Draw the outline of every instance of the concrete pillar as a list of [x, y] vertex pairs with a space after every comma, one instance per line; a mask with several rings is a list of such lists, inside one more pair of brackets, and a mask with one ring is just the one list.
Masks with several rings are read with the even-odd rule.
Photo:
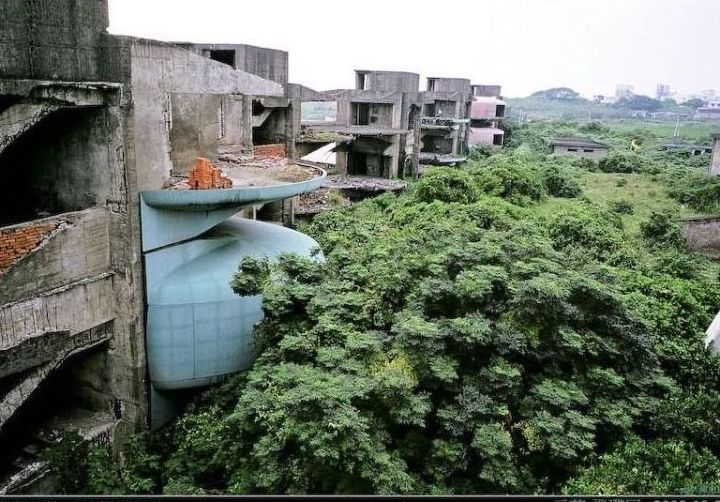
[[716, 176], [720, 175], [720, 134], [714, 135], [713, 151], [710, 170], [710, 174]]

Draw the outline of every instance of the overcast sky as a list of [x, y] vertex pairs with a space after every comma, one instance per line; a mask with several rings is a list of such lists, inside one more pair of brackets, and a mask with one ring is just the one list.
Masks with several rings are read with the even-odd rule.
[[540, 89], [567, 85], [587, 96], [613, 93], [617, 84], [634, 84], [636, 93], [654, 94], [656, 83], [668, 83], [673, 91], [698, 92], [704, 89], [720, 89], [720, 0], [343, 0], [266, 1], [224, 0], [110, 0], [110, 32], [158, 39], [206, 42], [245, 43], [290, 51], [290, 80], [321, 90], [354, 86], [354, 68], [414, 71], [424, 76], [467, 77], [475, 83], [502, 84], [504, 96], [523, 96]]

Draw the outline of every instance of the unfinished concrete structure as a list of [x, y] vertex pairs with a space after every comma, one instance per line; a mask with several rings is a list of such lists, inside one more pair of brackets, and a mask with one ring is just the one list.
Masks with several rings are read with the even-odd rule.
[[[3, 0], [0, 4], [0, 167], [4, 183], [0, 184], [0, 450], [8, 455], [27, 438], [25, 433], [66, 412], [76, 417], [79, 409], [94, 417], [91, 428], [122, 432], [147, 424], [149, 387], [146, 359], [146, 284], [152, 288], [143, 265], [155, 248], [141, 232], [141, 194], [161, 191], [189, 173], [197, 157], [238, 159], [293, 154], [293, 113], [287, 93], [287, 52], [247, 46], [185, 46], [108, 34], [108, 0]], [[162, 209], [167, 229], [183, 227], [190, 240], [211, 229], [208, 211], [188, 233], [187, 215]], [[222, 222], [243, 206], [235, 181], [225, 197], [233, 200], [225, 206]], [[255, 199], [250, 212], [288, 195]], [[182, 201], [190, 191], [174, 190], [174, 199]]]
[[[472, 102], [472, 86], [468, 79], [428, 77], [425, 91], [419, 91], [419, 74], [395, 71], [355, 70], [355, 88], [320, 92], [301, 86], [291, 86], [291, 97], [295, 100], [296, 126], [301, 131], [300, 144], [302, 149], [307, 138], [317, 137], [319, 133], [335, 133], [345, 136], [335, 144], [336, 160], [336, 173], [341, 174], [393, 178], [400, 176], [407, 167], [407, 160], [418, 142], [420, 163], [453, 163], [461, 161], [467, 150]], [[334, 122], [313, 122], [301, 123], [301, 103], [331, 101], [336, 103], [337, 117]], [[417, 128], [419, 141], [414, 141]]]
[[498, 85], [472, 85], [472, 104], [470, 112], [470, 128], [468, 142], [470, 146], [474, 146], [486, 144], [491, 145], [502, 146], [504, 141], [504, 132], [499, 126], [500, 121], [502, 121], [506, 115], [506, 103], [501, 96], [501, 87]]

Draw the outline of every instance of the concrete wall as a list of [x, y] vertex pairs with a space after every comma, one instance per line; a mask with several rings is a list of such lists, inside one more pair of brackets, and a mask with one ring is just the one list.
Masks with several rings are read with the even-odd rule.
[[493, 85], [473, 84], [471, 88], [473, 96], [494, 97], [501, 97], [501, 85]]
[[720, 257], [720, 216], [713, 218], [703, 218], [691, 219], [682, 221], [682, 233], [686, 240], [689, 247], [694, 250], [706, 255], [713, 257]]
[[494, 144], [494, 139], [496, 135], [504, 136], [504, 132], [500, 129], [492, 127], [478, 128], [471, 127], [469, 130], [469, 139], [468, 141], [470, 145], [486, 144], [490, 145]]
[[427, 78], [427, 91], [444, 92], [460, 92], [462, 93], [471, 94], [471, 82], [469, 79], [459, 78]]
[[220, 133], [220, 116], [219, 112], [222, 96], [211, 94], [198, 94], [172, 93], [170, 96], [172, 123], [169, 133], [171, 153], [170, 157], [173, 167], [173, 175], [188, 175], [197, 157], [212, 159], [217, 158]]
[[121, 119], [119, 110], [103, 107], [75, 107], [56, 111], [33, 127], [5, 150], [0, 158], [0, 169], [4, 182], [0, 186], [0, 224], [21, 221], [33, 218], [39, 212], [56, 214], [105, 204], [109, 200], [118, 199], [121, 173], [116, 169], [107, 167], [117, 165], [116, 150], [122, 147]]
[[113, 38], [105, 34], [108, 23], [107, 0], [1, 0], [0, 6], [0, 78], [47, 79], [69, 81], [118, 81], [120, 67], [117, 63], [116, 43]]
[[279, 50], [243, 44], [203, 44], [180, 42], [177, 45], [205, 57], [210, 57], [210, 51], [222, 50], [223, 51], [234, 51], [235, 68], [280, 84], [284, 87], [288, 85], [289, 59], [288, 52]]
[[[243, 71], [236, 70], [224, 64], [210, 60], [200, 55], [173, 45], [150, 40], [123, 38], [131, 48], [133, 101], [135, 110], [133, 126], [134, 132], [133, 138], [139, 190], [161, 189], [174, 167], [182, 172], [184, 166], [173, 166], [168, 135], [169, 127], [167, 110], [170, 99], [167, 94], [242, 94], [276, 96], [284, 96], [282, 85]], [[194, 116], [201, 119], [196, 125], [197, 129], [215, 128], [216, 141], [219, 136], [218, 110], [208, 122], [209, 114], [204, 113]], [[190, 154], [186, 151], [181, 158], [186, 159]], [[172, 123], [179, 118], [172, 114]]]
[[[382, 71], [356, 71], [356, 90], [390, 91], [413, 92], [418, 92], [419, 88], [419, 75], [414, 73], [406, 72]], [[364, 79], [363, 86], [360, 85], [363, 78], [361, 75], [364, 75]]]
[[711, 163], [710, 170], [710, 174], [715, 176], [720, 175], [720, 135], [716, 135], [714, 138], [713, 150]]
[[[51, 229], [37, 245], [19, 261], [0, 273], [0, 279], [3, 286], [0, 290], [0, 304], [36, 297], [46, 291], [60, 288], [69, 283], [80, 281], [109, 271], [111, 267], [110, 248], [110, 236], [108, 212], [106, 208], [96, 208], [78, 212], [70, 213], [3, 228], [2, 232], [40, 227]], [[85, 308], [79, 304], [78, 308]]]
[[[572, 147], [557, 145], [553, 147], [553, 153], [560, 154], [564, 154], [582, 157], [597, 159], [604, 157], [608, 154], [608, 148], [592, 148], [593, 152], [586, 152], [584, 148], [578, 147]], [[574, 149], [578, 151], [570, 151], [570, 149]]]

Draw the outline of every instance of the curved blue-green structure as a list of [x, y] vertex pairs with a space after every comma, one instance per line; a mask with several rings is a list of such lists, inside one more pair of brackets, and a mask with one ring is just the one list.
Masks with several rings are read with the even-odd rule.
[[260, 296], [242, 297], [235, 295], [229, 284], [242, 258], [249, 256], [275, 258], [282, 253], [291, 252], [309, 256], [317, 244], [312, 238], [283, 226], [232, 216], [244, 207], [278, 200], [317, 189], [326, 174], [318, 169], [318, 176], [306, 181], [284, 185], [207, 190], [166, 190], [141, 193], [141, 214], [147, 307], [146, 346], [151, 389], [151, 422], [154, 428], [162, 425], [176, 413], [174, 393], [179, 390], [205, 386], [216, 382], [228, 374], [246, 369], [252, 364], [254, 356], [252, 337], [254, 325], [263, 318]]

